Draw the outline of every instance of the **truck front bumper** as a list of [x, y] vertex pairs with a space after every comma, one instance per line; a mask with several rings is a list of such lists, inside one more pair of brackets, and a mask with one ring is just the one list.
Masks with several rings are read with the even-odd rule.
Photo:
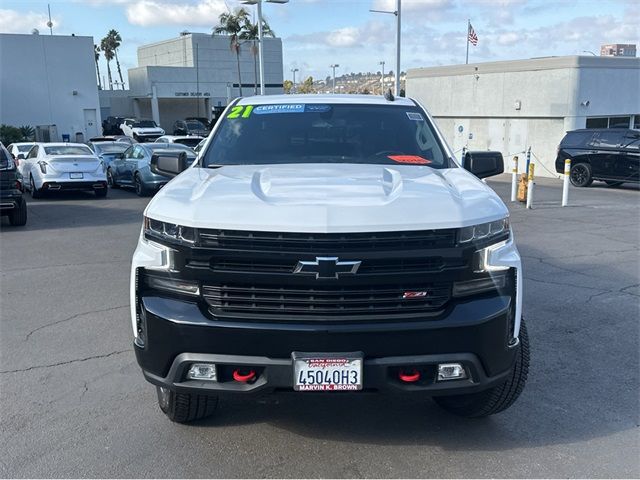
[[[363, 351], [363, 389], [373, 391], [419, 392], [429, 395], [439, 395], [480, 391], [504, 381], [511, 372], [518, 346], [517, 342], [509, 344], [509, 330], [513, 317], [513, 298], [506, 296], [488, 296], [456, 305], [445, 319], [364, 324], [285, 324], [245, 323], [210, 320], [197, 304], [163, 297], [144, 297], [140, 299], [140, 314], [144, 323], [144, 346], [134, 340], [134, 350], [145, 377], [150, 383], [176, 391], [208, 393], [246, 393], [292, 389], [294, 379], [292, 352], [317, 352], [330, 353]], [[186, 375], [192, 363], [215, 363], [218, 371], [218, 381], [189, 380]], [[467, 373], [467, 379], [437, 381], [437, 364], [452, 362], [462, 363]], [[398, 378], [398, 369], [415, 368], [423, 372], [422, 382], [409, 385]], [[229, 373], [236, 368], [252, 369], [258, 374], [254, 382], [248, 383], [234, 381]]]

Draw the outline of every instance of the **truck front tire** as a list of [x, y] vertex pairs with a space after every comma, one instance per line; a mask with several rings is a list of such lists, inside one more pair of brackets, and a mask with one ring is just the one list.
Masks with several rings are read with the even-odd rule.
[[529, 360], [529, 341], [526, 326], [523, 318], [520, 329], [518, 352], [515, 364], [509, 378], [502, 384], [480, 392], [471, 394], [450, 396], [434, 397], [434, 401], [441, 407], [451, 413], [468, 418], [482, 418], [506, 410], [516, 401], [524, 388], [528, 376]]
[[167, 416], [172, 421], [178, 423], [186, 423], [212, 416], [217, 407], [219, 397], [210, 395], [179, 393], [170, 390], [164, 387], [156, 387], [159, 407]]

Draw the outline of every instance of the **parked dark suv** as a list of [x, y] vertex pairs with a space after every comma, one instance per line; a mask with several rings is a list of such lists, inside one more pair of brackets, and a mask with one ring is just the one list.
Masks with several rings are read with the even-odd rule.
[[206, 137], [208, 135], [209, 131], [208, 127], [200, 121], [195, 119], [189, 119], [185, 120], [178, 120], [174, 123], [173, 130], [173, 135], [193, 135]]
[[565, 159], [571, 159], [570, 182], [577, 187], [587, 187], [595, 180], [603, 181], [612, 186], [617, 186], [627, 182], [640, 182], [640, 131], [628, 129], [582, 129], [568, 132], [560, 143], [556, 160], [556, 171], [560, 173], [564, 172], [564, 165]]
[[4, 146], [0, 142], [0, 215], [7, 215], [9, 219], [10, 224], [16, 226], [24, 226], [27, 221], [27, 206], [22, 194], [23, 190], [21, 178], [16, 166], [16, 162]]

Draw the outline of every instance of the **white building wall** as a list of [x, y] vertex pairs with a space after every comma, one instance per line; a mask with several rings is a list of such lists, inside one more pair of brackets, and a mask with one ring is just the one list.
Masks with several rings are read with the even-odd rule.
[[16, 126], [27, 125], [35, 127], [56, 125], [52, 132], [58, 132], [50, 140], [60, 140], [63, 134], [68, 134], [73, 141], [79, 131], [85, 139], [100, 133], [101, 120], [92, 37], [44, 35], [0, 34], [0, 123]]
[[[530, 145], [538, 163], [537, 175], [556, 176], [554, 164], [557, 146], [567, 130], [585, 127], [587, 117], [599, 116], [640, 114], [640, 59], [631, 59], [588, 57], [553, 57], [553, 58], [429, 68], [409, 70], [407, 78], [407, 95], [420, 101], [432, 114], [449, 143], [459, 155], [462, 148], [500, 150], [509, 160], [516, 154], [523, 160], [522, 152]], [[524, 170], [524, 162], [520, 161], [520, 171]], [[589, 100], [588, 106], [580, 104]]]

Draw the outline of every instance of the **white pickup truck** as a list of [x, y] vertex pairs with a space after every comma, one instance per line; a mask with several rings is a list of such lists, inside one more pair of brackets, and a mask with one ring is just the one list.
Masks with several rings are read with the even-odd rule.
[[146, 379], [156, 386], [160, 408], [173, 421], [186, 422], [212, 415], [220, 395], [246, 395], [286, 389], [300, 392], [376, 391], [431, 397], [446, 410], [469, 418], [490, 415], [506, 409], [517, 399], [526, 382], [529, 359], [528, 335], [522, 316], [522, 269], [505, 205], [491, 188], [479, 179], [504, 172], [502, 154], [494, 152], [468, 152], [463, 169], [426, 111], [417, 101], [404, 98], [338, 95], [289, 95], [242, 98], [231, 102], [192, 166], [180, 153], [158, 153], [151, 159], [151, 170], [174, 178], [149, 202], [131, 270], [131, 315], [135, 353]]
[[165, 134], [165, 131], [161, 128], [152, 120], [140, 120], [128, 118], [119, 126], [125, 136], [129, 137], [139, 142], [143, 142], [154, 141]]

